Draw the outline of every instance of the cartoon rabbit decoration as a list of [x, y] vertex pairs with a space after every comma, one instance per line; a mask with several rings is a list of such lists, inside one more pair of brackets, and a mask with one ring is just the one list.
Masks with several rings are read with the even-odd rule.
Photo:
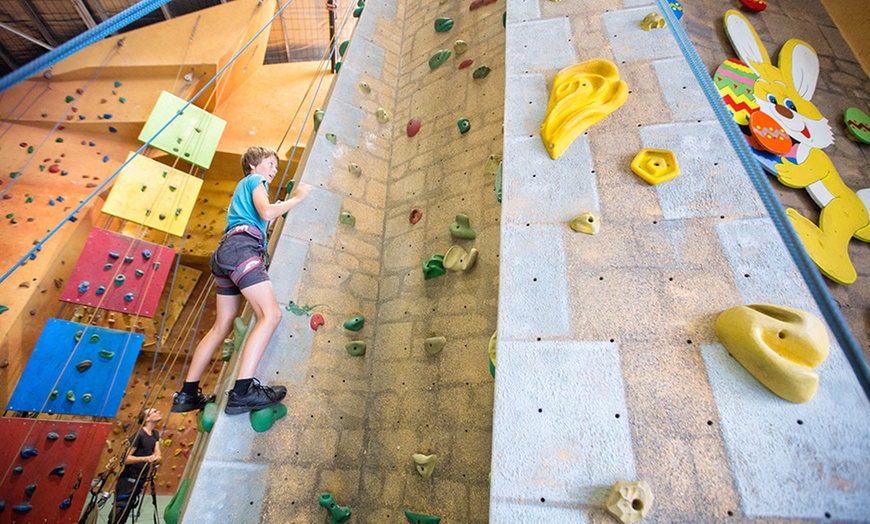
[[757, 75], [751, 93], [758, 111], [768, 115], [793, 142], [788, 152], [780, 156], [774, 165], [778, 180], [790, 188], [805, 188], [821, 210], [818, 226], [795, 210], [790, 208], [786, 211], [805, 248], [822, 273], [838, 283], [849, 284], [856, 280], [857, 274], [848, 254], [849, 241], [853, 237], [865, 242], [870, 242], [870, 220], [866, 207], [870, 200], [870, 189], [864, 189], [856, 193], [845, 185], [829, 157], [821, 149], [833, 144], [833, 134], [827, 120], [811, 101], [819, 75], [818, 57], [810, 45], [797, 39], [788, 40], [779, 53], [778, 67], [772, 64], [765, 48], [749, 21], [739, 11], [729, 10], [724, 19], [726, 33], [739, 58]]

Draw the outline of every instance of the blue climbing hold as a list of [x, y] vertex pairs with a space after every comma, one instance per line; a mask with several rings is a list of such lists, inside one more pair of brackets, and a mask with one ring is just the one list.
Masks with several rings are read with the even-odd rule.
[[150, 250], [145, 249], [147, 250], [143, 250], [142, 255], [145, 260], [149, 260], [151, 258], [152, 254], [150, 251]]
[[30, 504], [26, 502], [15, 505], [12, 508], [13, 511], [19, 513], [25, 513], [31, 510], [32, 508], [31, 504]]
[[117, 133], [117, 129], [112, 126], [109, 126], [108, 129], [110, 133]]
[[56, 204], [54, 200], [52, 199], [50, 199], [48, 203], [49, 203], [50, 206], [55, 206]]
[[19, 465], [14, 468], [13, 469], [12, 473], [15, 475], [19, 475], [23, 473], [23, 467]]
[[116, 252], [109, 252], [109, 257], [113, 259], [117, 259], [121, 256]]
[[65, 435], [64, 440], [67, 441], [72, 441], [76, 440], [77, 436], [77, 434], [73, 432], [72, 432]]
[[71, 505], [72, 502], [70, 498], [67, 498], [62, 501], [59, 505], [60, 509], [67, 509], [72, 506]]
[[683, 8], [681, 4], [676, 0], [670, 0], [669, 5], [674, 13], [676, 20], [680, 20], [683, 15]]
[[102, 161], [105, 163], [109, 161], [109, 157], [108, 155], [104, 155]]
[[131, 292], [128, 293], [124, 295], [124, 300], [127, 302], [132, 302], [134, 299], [134, 294]]
[[79, 284], [78, 289], [78, 293], [82, 293], [86, 292], [89, 287], [90, 283], [88, 281], [84, 281]]
[[65, 473], [65, 468], [62, 466], [58, 466], [54, 468], [49, 472], [49, 476], [53, 476], [52, 475], [56, 476], [63, 477]]
[[46, 438], [51, 441], [53, 441], [58, 440], [59, 436], [57, 432], [53, 431], [52, 431], [48, 433]]
[[124, 263], [132, 263], [133, 261], [133, 257], [131, 256], [125, 256], [124, 261]]
[[103, 113], [103, 118], [107, 120], [112, 118], [113, 115], [108, 113], [104, 114]]
[[98, 287], [95, 292], [97, 296], [98, 296], [102, 295], [105, 291], [106, 290], [105, 286], [102, 286], [102, 285]]
[[135, 276], [138, 278], [142, 278], [140, 277], [144, 276], [144, 271], [140, 270], [142, 269], [138, 269], [135, 272]]
[[20, 456], [25, 459], [37, 456], [38, 454], [38, 450], [34, 448], [24, 447], [20, 452]]
[[36, 484], [31, 484], [27, 486], [26, 486], [24, 492], [25, 490], [25, 494], [28, 498], [32, 498], [33, 495], [36, 490], [37, 486]]
[[55, 199], [59, 202], [64, 202], [65, 200], [66, 199], [62, 196], [59, 196]]
[[125, 281], [125, 276], [121, 274], [118, 274], [114, 279], [114, 283], [115, 285], [120, 287]]

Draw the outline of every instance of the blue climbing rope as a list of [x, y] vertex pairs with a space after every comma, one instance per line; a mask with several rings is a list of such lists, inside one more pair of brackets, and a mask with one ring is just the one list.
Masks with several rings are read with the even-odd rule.
[[169, 2], [169, 0], [143, 0], [105, 21], [66, 42], [0, 79], [0, 93], [42, 71], [52, 66], [59, 61], [84, 48], [112, 34], [156, 9]]
[[752, 154], [742, 132], [724, 104], [709, 74], [681, 24], [676, 18], [666, 0], [655, 0], [668, 19], [668, 25], [692, 71], [699, 83], [715, 114], [750, 178], [771, 219], [828, 325], [845, 354], [865, 394], [870, 399], [870, 370], [859, 345], [829, 291], [815, 264], [805, 250], [797, 234], [790, 224], [769, 180]]

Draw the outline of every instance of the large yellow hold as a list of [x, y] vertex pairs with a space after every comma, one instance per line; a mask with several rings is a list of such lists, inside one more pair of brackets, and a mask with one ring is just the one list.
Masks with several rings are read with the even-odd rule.
[[715, 326], [718, 338], [728, 351], [759, 381], [778, 396], [795, 403], [803, 403], [812, 399], [817, 390], [819, 378], [814, 369], [827, 358], [829, 350], [829, 340], [825, 324], [816, 316], [804, 311], [783, 306], [759, 304], [732, 308], [723, 312], [717, 317]]
[[563, 69], [556, 75], [548, 104], [547, 113], [541, 127], [541, 137], [548, 152], [552, 159], [558, 159], [571, 143], [591, 126], [617, 109], [626, 101], [628, 92], [627, 84], [619, 79], [617, 68], [612, 62], [602, 59], [594, 59]]

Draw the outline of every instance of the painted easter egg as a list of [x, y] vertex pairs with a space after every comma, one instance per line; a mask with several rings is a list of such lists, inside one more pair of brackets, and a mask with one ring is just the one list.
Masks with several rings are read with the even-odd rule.
[[870, 143], [870, 117], [860, 109], [852, 107], [846, 110], [844, 116], [844, 120], [850, 137], [864, 143]]
[[721, 97], [738, 125], [745, 126], [749, 124], [750, 113], [757, 111], [758, 107], [753, 94], [755, 81], [759, 78], [745, 63], [735, 59], [728, 59], [717, 69], [713, 76], [714, 83]]
[[786, 155], [791, 149], [792, 145], [792, 141], [784, 129], [769, 115], [760, 111], [755, 111], [750, 118], [750, 127], [752, 135], [758, 145], [768, 152], [778, 155]]
[[741, 3], [746, 10], [753, 12], [760, 12], [766, 9], [767, 5], [766, 0], [740, 0]]
[[675, 0], [670, 0], [669, 5], [674, 13], [675, 17], [679, 20], [683, 15], [683, 7], [679, 2]]

